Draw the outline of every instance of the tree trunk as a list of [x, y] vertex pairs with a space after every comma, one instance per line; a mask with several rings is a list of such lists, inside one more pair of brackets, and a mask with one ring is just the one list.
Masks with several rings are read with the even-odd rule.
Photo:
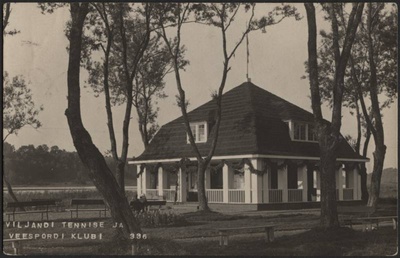
[[386, 150], [386, 146], [382, 144], [376, 144], [375, 152], [373, 154], [374, 161], [374, 165], [371, 180], [369, 195], [368, 203], [367, 205], [372, 207], [376, 207], [379, 198], [380, 190], [381, 179], [383, 168]]
[[198, 196], [199, 210], [204, 211], [210, 211], [210, 208], [209, 208], [205, 190], [205, 173], [207, 166], [203, 163], [205, 162], [198, 162], [198, 167], [197, 172], [198, 180], [197, 184], [198, 192]]
[[[374, 40], [372, 35], [373, 31], [373, 22], [376, 17], [373, 13], [372, 3], [368, 3], [367, 27], [368, 35], [368, 57], [370, 68], [370, 83], [369, 87], [371, 103], [371, 113], [375, 123], [375, 129], [372, 133], [374, 138], [375, 146], [375, 152], [373, 153], [374, 159], [374, 166], [371, 179], [370, 191], [369, 195], [368, 206], [376, 207], [378, 201], [379, 195], [381, 178], [384, 162], [386, 151], [386, 147], [384, 143], [384, 132], [382, 120], [382, 116], [380, 112], [380, 106], [378, 97], [378, 93], [377, 70], [374, 57], [374, 47], [373, 40]], [[375, 15], [378, 11], [380, 10], [375, 10]]]
[[331, 126], [326, 124], [323, 120], [321, 108], [321, 102], [319, 90], [318, 70], [317, 51], [317, 30], [315, 12], [315, 6], [311, 3], [304, 3], [307, 14], [308, 30], [308, 52], [309, 72], [311, 96], [313, 113], [317, 128], [320, 152], [321, 194], [321, 210], [320, 223], [322, 227], [327, 228], [337, 227], [339, 225], [338, 220], [336, 202], [336, 184], [335, 169], [336, 155], [334, 146], [332, 140], [333, 135], [331, 135]]
[[118, 183], [118, 184], [124, 193], [125, 191], [125, 167], [126, 163], [123, 163], [125, 162], [119, 160], [118, 162], [117, 160], [116, 171], [116, 175], [115, 173], [116, 180]]
[[174, 203], [175, 204], [176, 204], [178, 200], [178, 196], [179, 186], [180, 188], [179, 184], [179, 180], [177, 180], [176, 183], [175, 188]]
[[355, 97], [355, 100], [354, 100], [356, 108], [356, 112], [357, 130], [357, 136], [355, 148], [356, 153], [360, 154], [361, 137], [362, 137], [361, 128], [361, 115], [358, 102], [357, 92], [354, 93]]
[[367, 179], [367, 170], [364, 162], [363, 161], [360, 165], [360, 169], [361, 185], [361, 198], [363, 202], [363, 203], [367, 203], [369, 196], [368, 192]]
[[335, 150], [329, 147], [326, 143], [320, 144], [321, 156], [320, 158], [321, 162], [320, 168], [321, 178], [321, 210], [320, 223], [322, 227], [327, 228], [332, 228], [339, 227], [338, 214], [337, 215], [336, 184], [336, 154]]
[[91, 137], [83, 125], [81, 117], [80, 102], [80, 67], [82, 38], [84, 21], [88, 13], [88, 3], [79, 3], [75, 2], [70, 4], [72, 21], [69, 36], [70, 43], [69, 50], [69, 57], [67, 81], [68, 85], [68, 109], [65, 111], [74, 145], [83, 164], [88, 168], [89, 176], [98, 190], [102, 195], [110, 209], [113, 220], [123, 225], [121, 238], [129, 239], [130, 233], [142, 232], [130, 208], [124, 192], [119, 186], [101, 153], [93, 143]]
[[[12, 189], [12, 186], [11, 185], [6, 178], [4, 174], [3, 176], [3, 180], [7, 188], [8, 193], [13, 200], [14, 202], [19, 203], [19, 202]], [[18, 207], [23, 211], [25, 211], [24, 207]]]
[[[362, 195], [361, 198], [364, 203], [367, 203], [369, 198], [368, 188], [367, 175], [367, 171], [366, 166], [364, 161], [360, 166], [361, 186], [361, 191]], [[371, 131], [367, 124], [367, 130], [365, 138], [362, 156], [365, 157], [367, 156], [367, 152], [370, 139], [371, 135]]]
[[345, 33], [342, 50], [339, 46], [339, 40], [338, 22], [336, 16], [336, 10], [333, 2], [330, 7], [330, 14], [333, 37], [332, 36], [335, 68], [335, 74], [333, 84], [333, 96], [332, 119], [330, 125], [325, 122], [322, 115], [321, 104], [321, 100], [319, 91], [318, 68], [317, 43], [317, 30], [315, 12], [315, 8], [313, 3], [304, 3], [307, 15], [308, 29], [308, 58], [309, 72], [312, 107], [314, 118], [318, 128], [318, 136], [320, 151], [321, 164], [320, 168], [321, 174], [321, 226], [325, 228], [334, 228], [339, 227], [336, 202], [336, 167], [337, 149], [340, 139], [341, 118], [345, 71], [359, 22], [360, 22], [364, 5], [363, 3], [353, 5], [349, 18], [348, 27]]

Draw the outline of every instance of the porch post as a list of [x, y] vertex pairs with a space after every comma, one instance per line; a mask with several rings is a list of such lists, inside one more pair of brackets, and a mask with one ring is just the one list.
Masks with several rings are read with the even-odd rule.
[[178, 201], [181, 202], [186, 202], [187, 196], [187, 190], [186, 173], [180, 168], [178, 172]]
[[166, 187], [166, 176], [164, 174], [163, 168], [160, 166], [158, 169], [158, 194], [159, 196], [163, 196], [164, 187]]
[[[349, 171], [348, 171], [346, 176], [348, 176], [348, 188], [353, 190], [353, 197], [354, 199], [355, 186], [356, 180], [354, 170], [350, 170], [349, 168]], [[348, 194], [347, 193], [346, 200], [349, 200]], [[347, 191], [349, 191], [348, 189]]]
[[269, 165], [267, 168], [268, 170], [266, 174], [264, 173], [262, 176], [262, 181], [263, 199], [263, 203], [269, 203], [269, 191], [270, 185], [269, 180], [271, 169]]
[[321, 192], [320, 188], [321, 190], [320, 185], [320, 170], [316, 170], [316, 185], [317, 185], [316, 189], [317, 187], [316, 192], [317, 196], [316, 197], [316, 201], [321, 201]]
[[[262, 176], [255, 173], [251, 173], [252, 196], [252, 203], [261, 203], [262, 201]], [[251, 162], [253, 166], [254, 169], [258, 170], [262, 170], [261, 165], [261, 160], [256, 159], [252, 159]]]
[[353, 194], [353, 200], [358, 200], [361, 195], [359, 197], [358, 193], [359, 195], [359, 190], [361, 190], [359, 177], [358, 171], [356, 167], [353, 169], [354, 177], [354, 185], [353, 189], [354, 187]]
[[[142, 175], [139, 175], [137, 178], [137, 194], [139, 197], [142, 193]], [[135, 166], [137, 167], [137, 170], [136, 170], [138, 174], [140, 171], [140, 165]]]
[[223, 177], [223, 201], [224, 203], [228, 203], [229, 201], [229, 169], [228, 165], [225, 164], [222, 169]]
[[361, 200], [362, 195], [361, 186], [361, 176], [359, 172], [359, 168], [358, 166], [355, 168], [357, 172], [358, 184], [357, 183], [358, 187], [357, 196], [357, 200]]
[[338, 172], [337, 183], [339, 194], [339, 198], [338, 200], [342, 201], [343, 199], [343, 180], [344, 182], [343, 177], [343, 168], [342, 166], [338, 169], [337, 174]]
[[245, 164], [244, 167], [244, 172], [245, 190], [245, 203], [251, 203], [251, 197], [252, 199], [251, 192], [251, 172], [247, 164]]
[[302, 189], [302, 200], [303, 202], [307, 202], [308, 201], [307, 197], [308, 191], [307, 170], [307, 165], [304, 164], [304, 165], [300, 167], [299, 166], [297, 170], [298, 176], [298, 189]]
[[148, 187], [150, 183], [150, 181], [149, 172], [147, 168], [144, 168], [142, 175], [141, 173], [142, 181], [141, 179], [142, 185], [142, 194], [145, 194], [146, 196], [147, 189], [150, 187]]
[[288, 202], [288, 183], [287, 170], [287, 166], [286, 164], [282, 166], [284, 167], [278, 168], [278, 189], [282, 189], [282, 202]]

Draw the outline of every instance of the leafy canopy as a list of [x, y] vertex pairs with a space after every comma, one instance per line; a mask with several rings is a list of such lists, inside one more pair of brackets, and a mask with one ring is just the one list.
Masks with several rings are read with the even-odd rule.
[[22, 76], [16, 76], [10, 79], [8, 73], [4, 71], [3, 78], [3, 127], [8, 133], [3, 140], [4, 141], [11, 134], [17, 134], [20, 129], [25, 126], [29, 125], [36, 129], [40, 127], [41, 125], [40, 121], [37, 118], [39, 112], [43, 110], [43, 107], [36, 108], [32, 96], [31, 90], [29, 89], [27, 84]]

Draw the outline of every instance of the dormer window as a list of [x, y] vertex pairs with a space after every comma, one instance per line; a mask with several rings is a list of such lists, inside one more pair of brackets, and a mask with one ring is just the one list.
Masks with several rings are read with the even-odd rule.
[[[193, 122], [195, 123], [190, 123], [190, 127], [194, 138], [196, 143], [203, 143], [207, 142], [208, 133], [208, 129], [207, 122]], [[187, 143], [190, 143], [188, 134], [187, 137]]]
[[289, 126], [289, 131], [291, 139], [295, 141], [302, 141], [317, 142], [317, 138], [314, 131], [314, 127], [312, 124], [304, 122], [290, 121], [285, 121]]
[[296, 123], [295, 121], [294, 126], [294, 139], [297, 140], [307, 140], [306, 136], [307, 124], [300, 123]]
[[306, 140], [310, 141], [314, 141], [316, 142], [318, 141], [317, 137], [315, 133], [315, 130], [314, 125], [310, 124], [308, 124], [308, 139]]

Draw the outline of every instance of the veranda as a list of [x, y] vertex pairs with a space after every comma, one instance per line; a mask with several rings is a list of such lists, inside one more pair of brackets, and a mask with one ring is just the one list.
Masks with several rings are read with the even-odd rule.
[[[285, 159], [248, 158], [242, 159], [225, 159], [221, 165], [221, 160], [214, 160], [211, 167], [206, 170], [205, 181], [207, 198], [209, 203], [245, 204], [314, 202], [320, 201], [320, 174], [317, 160]], [[169, 162], [161, 161], [138, 165], [138, 178], [137, 184], [138, 194], [145, 194], [148, 199], [163, 198], [169, 202], [184, 202], [197, 201], [197, 167], [191, 166], [186, 169], [178, 168], [174, 171], [168, 169], [176, 165], [176, 161]], [[336, 170], [336, 199], [342, 201], [361, 200], [361, 178], [358, 171], [357, 163], [353, 162], [339, 161]]]

